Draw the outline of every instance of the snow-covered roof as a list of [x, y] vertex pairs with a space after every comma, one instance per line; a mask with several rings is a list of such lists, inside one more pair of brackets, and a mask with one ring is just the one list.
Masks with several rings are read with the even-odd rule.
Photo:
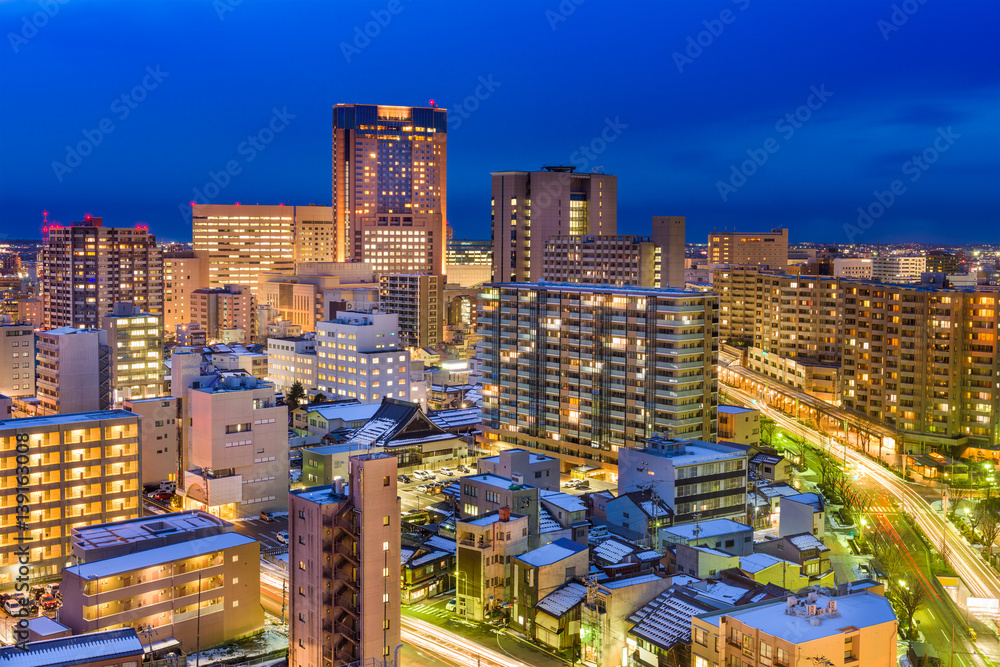
[[699, 552], [704, 553], [715, 556], [729, 558], [736, 556], [727, 552], [707, 547], [696, 546], [691, 548]]
[[620, 579], [606, 582], [601, 584], [602, 587], [613, 590], [638, 585], [640, 585], [662, 580], [665, 578], [656, 574], [651, 573], [624, 579]]
[[801, 493], [797, 495], [785, 496], [782, 501], [790, 501], [812, 506], [815, 513], [824, 511], [824, 502], [822, 497], [815, 493]]
[[679, 642], [689, 643], [691, 635], [691, 618], [696, 615], [711, 611], [711, 607], [698, 602], [677, 591], [675, 586], [655, 598], [628, 618], [628, 622], [634, 625], [628, 633], [664, 649], [669, 649]]
[[619, 563], [628, 555], [635, 552], [638, 549], [634, 546], [614, 538], [610, 538], [603, 541], [598, 545], [592, 549], [592, 557], [611, 563]]
[[305, 407], [309, 414], [315, 413], [327, 420], [339, 419], [345, 422], [353, 422], [371, 419], [381, 406], [377, 403], [371, 404], [342, 403], [326, 405], [328, 404], [312, 405]]
[[784, 459], [784, 457], [765, 453], [759, 453], [753, 457], [750, 462], [755, 465], [766, 464], [775, 465]]
[[482, 483], [501, 489], [508, 489], [513, 486], [518, 486], [527, 487], [530, 485], [522, 484], [516, 484], [510, 479], [489, 473], [477, 473], [459, 478], [463, 481]]
[[449, 557], [452, 554], [439, 550], [435, 550], [428, 553], [412, 559], [408, 563], [413, 567], [420, 567], [436, 560]]
[[693, 540], [744, 532], [752, 533], [753, 529], [749, 526], [737, 522], [730, 519], [714, 519], [695, 523], [690, 523], [661, 528], [661, 532], [667, 533], [681, 539]]
[[438, 535], [433, 535], [423, 542], [425, 546], [442, 551], [448, 552], [452, 554], [456, 553], [456, 540]]
[[586, 511], [587, 507], [579, 498], [562, 492], [546, 490], [539, 490], [540, 499], [568, 512]]
[[59, 667], [63, 665], [76, 665], [87, 660], [86, 656], [98, 656], [103, 659], [134, 657], [141, 659], [143, 652], [143, 646], [135, 630], [131, 628], [122, 628], [27, 643], [27, 650], [14, 645], [0, 648], [0, 665], [7, 667]]
[[706, 598], [719, 601], [729, 605], [734, 605], [750, 591], [753, 585], [746, 587], [733, 585], [732, 581], [714, 580], [703, 580], [689, 585], [686, 588]]
[[554, 564], [587, 549], [587, 547], [566, 538], [561, 538], [551, 543], [520, 555], [515, 558], [531, 566], [538, 567]]
[[771, 498], [782, 496], [788, 496], [797, 495], [801, 492], [784, 483], [758, 487], [757, 492]]
[[768, 554], [758, 552], [740, 557], [740, 569], [746, 572], [752, 573], [756, 573], [768, 568], [777, 564], [786, 563], [795, 567], [799, 565], [784, 560]]
[[67, 626], [60, 624], [50, 617], [42, 615], [38, 617], [27, 619], [28, 629], [35, 634], [41, 636], [52, 635], [61, 632], [71, 630]]
[[808, 533], [804, 533], [799, 535], [789, 536], [789, 541], [801, 551], [811, 549], [818, 549], [821, 551], [828, 551], [829, 549], [825, 544], [814, 535]]
[[249, 537], [232, 532], [211, 536], [152, 549], [148, 549], [131, 554], [82, 564], [65, 569], [64, 572], [70, 572], [84, 579], [106, 577], [130, 572], [203, 554], [257, 542]]
[[536, 609], [544, 612], [554, 617], [558, 618], [583, 601], [587, 595], [587, 588], [581, 584], [573, 582], [565, 585], [559, 588], [539, 601], [536, 605]]
[[548, 510], [548, 509], [543, 506], [539, 506], [539, 533], [541, 534], [561, 530], [562, 526], [555, 519]]

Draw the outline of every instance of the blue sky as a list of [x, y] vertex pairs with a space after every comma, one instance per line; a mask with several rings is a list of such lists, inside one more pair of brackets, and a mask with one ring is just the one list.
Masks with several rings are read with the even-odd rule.
[[[490, 172], [565, 162], [618, 175], [620, 233], [648, 233], [651, 215], [687, 215], [689, 241], [702, 241], [711, 229], [758, 230], [787, 225], [793, 241], [1000, 242], [1000, 3], [944, 0], [806, 2], [751, 0], [699, 2], [519, 1], [496, 3], [398, 0], [315, 2], [247, 0], [0, 2], [0, 235], [40, 237], [41, 212], [64, 224], [90, 213], [113, 225], [147, 224], [161, 239], [190, 240], [190, 227], [179, 210], [233, 161], [238, 169], [211, 202], [330, 204], [331, 105], [342, 102], [424, 105], [432, 99], [449, 111], [449, 218], [459, 239], [488, 237]], [[245, 142], [275, 121], [280, 130], [256, 148]], [[878, 214], [858, 228], [859, 208]]]

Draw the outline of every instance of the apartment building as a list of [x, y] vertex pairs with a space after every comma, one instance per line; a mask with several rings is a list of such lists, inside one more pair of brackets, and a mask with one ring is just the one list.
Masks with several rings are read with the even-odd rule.
[[509, 171], [492, 173], [491, 199], [492, 255], [492, 279], [496, 282], [538, 282], [544, 277], [544, 252], [546, 241], [555, 236], [612, 235], [617, 234], [617, 177], [609, 174], [575, 173], [573, 166], [545, 166], [541, 171]]
[[251, 343], [256, 331], [256, 298], [248, 289], [235, 284], [229, 284], [224, 287], [209, 287], [196, 289], [191, 294], [191, 322], [200, 325], [205, 331], [210, 342], [234, 343]]
[[923, 256], [885, 256], [873, 258], [871, 279], [876, 282], [898, 284], [919, 283], [921, 279], [921, 274], [926, 271], [927, 258]]
[[490, 281], [492, 277], [492, 240], [459, 240], [449, 239], [447, 243], [446, 272], [449, 285], [458, 285], [464, 287], [474, 287]]
[[897, 664], [897, 619], [890, 602], [884, 597], [868, 590], [839, 596], [811, 593], [801, 599], [793, 596], [692, 616], [691, 621], [691, 653], [693, 666], [743, 664], [749, 659], [753, 664], [794, 665], [816, 664], [817, 659], [832, 667], [863, 665], [867, 667], [892, 667]]
[[457, 571], [461, 573], [456, 582], [456, 613], [466, 619], [476, 622], [484, 622], [491, 611], [501, 608], [510, 598], [512, 566], [511, 559], [529, 550], [528, 517], [523, 514], [511, 513], [510, 508], [502, 508], [476, 517], [458, 521], [456, 525]]
[[350, 312], [336, 312], [335, 318], [317, 323], [317, 388], [326, 394], [355, 399], [364, 404], [380, 403], [384, 396], [407, 400], [409, 396], [409, 352], [400, 345], [398, 315], [378, 312]]
[[788, 229], [773, 229], [769, 232], [758, 233], [714, 232], [708, 235], [708, 259], [711, 264], [727, 264], [737, 266], [755, 266], [784, 272], [788, 265]]
[[295, 382], [300, 382], [306, 390], [317, 387], [317, 355], [315, 338], [298, 336], [290, 338], [268, 338], [267, 358], [268, 362], [268, 380], [273, 383], [276, 392], [286, 394]]
[[260, 598], [260, 542], [234, 532], [234, 525], [203, 512], [181, 512], [73, 528], [73, 555], [78, 563], [63, 570], [61, 621], [76, 634], [127, 627], [140, 631], [149, 628], [142, 636], [147, 644], [176, 639], [184, 652], [193, 653], [261, 631], [265, 624]]
[[760, 444], [760, 411], [752, 409], [729, 405], [718, 405], [718, 440], [734, 443], [739, 445], [756, 446]]
[[[139, 417], [122, 409], [90, 412], [0, 420], [0, 447], [13, 472], [15, 454], [28, 454], [28, 470], [27, 515], [17, 514], [19, 486], [12, 481], [0, 490], [4, 515], [0, 525], [7, 530], [0, 536], [0, 588], [11, 589], [18, 574], [19, 533], [30, 536], [29, 555], [32, 578], [56, 575], [61, 571], [70, 552], [72, 528], [96, 522], [124, 521], [140, 516]], [[18, 516], [22, 517], [26, 530], [19, 527]]]
[[372, 659], [388, 660], [400, 642], [400, 562], [401, 556], [400, 501], [397, 495], [396, 457], [384, 454], [366, 454], [350, 458], [349, 482], [289, 492], [289, 645], [288, 660], [290, 667], [316, 667], [326, 664], [344, 665]]
[[164, 396], [155, 398], [128, 400], [124, 401], [124, 409], [140, 417], [141, 446], [140, 469], [142, 485], [154, 485], [166, 481], [178, 482], [182, 443], [179, 404], [178, 399], [172, 396]]
[[24, 322], [15, 322], [10, 316], [4, 315], [0, 317], [0, 394], [11, 397], [35, 396], [35, 345], [34, 326]]
[[42, 288], [46, 328], [69, 327], [98, 328], [101, 316], [109, 312], [116, 301], [131, 301], [146, 313], [163, 313], [163, 260], [154, 237], [143, 224], [132, 228], [104, 227], [102, 219], [88, 217], [69, 226], [49, 225], [43, 228], [43, 244], [39, 259], [39, 278]]
[[657, 436], [646, 439], [644, 443], [620, 449], [618, 453], [618, 494], [636, 491], [652, 490], [673, 509], [675, 524], [719, 518], [746, 520], [747, 448], [725, 443], [716, 443], [697, 440], [672, 439]]
[[338, 261], [350, 260], [368, 262], [380, 273], [418, 272], [442, 275], [444, 271], [447, 210], [447, 110], [434, 107], [413, 107], [380, 105], [336, 104], [333, 109], [332, 201], [334, 225], [338, 243]]
[[46, 414], [60, 414], [108, 409], [112, 404], [111, 380], [112, 376], [113, 352], [108, 343], [107, 332], [100, 329], [79, 329], [67, 326], [38, 332], [36, 336], [36, 396], [39, 400], [38, 412]]
[[847, 278], [872, 279], [873, 267], [873, 260], [869, 258], [848, 258], [836, 257], [833, 261], [833, 276], [839, 278]]
[[164, 352], [163, 314], [145, 313], [129, 302], [116, 302], [109, 314], [102, 315], [101, 328], [106, 331], [111, 354], [111, 387], [113, 405], [121, 405], [124, 400], [159, 397], [166, 394], [166, 369], [163, 358]]
[[509, 447], [520, 447], [559, 458], [564, 470], [583, 464], [608, 468], [612, 475], [621, 450], [633, 446], [658, 432], [671, 431], [675, 436], [715, 440], [716, 426], [717, 381], [716, 377], [718, 300], [716, 294], [594, 285], [493, 283], [485, 287], [479, 302], [478, 333], [482, 338], [477, 352], [483, 379], [483, 431], [487, 438]]
[[500, 451], [496, 456], [478, 458], [476, 462], [477, 472], [484, 474], [488, 474], [510, 479], [518, 479], [542, 490], [558, 491], [560, 468], [558, 460], [551, 457], [536, 453], [532, 453], [522, 449], [508, 449]]
[[165, 252], [163, 256], [164, 304], [163, 312], [165, 336], [172, 339], [177, 327], [191, 322], [191, 300], [194, 290], [208, 286], [207, 262], [192, 251]]
[[222, 372], [194, 379], [186, 393], [190, 418], [189, 436], [185, 441], [184, 500], [184, 509], [203, 509], [226, 520], [258, 515], [261, 511], [274, 512], [287, 510], [288, 468], [288, 429], [287, 406], [276, 404], [274, 385], [244, 373]]
[[536, 639], [545, 626], [536, 625], [537, 604], [576, 576], [584, 577], [589, 571], [589, 548], [563, 537], [548, 544], [511, 558], [513, 609], [511, 615], [510, 625], [521, 631], [530, 639]]
[[995, 418], [1000, 408], [1000, 391], [995, 382], [1000, 366], [997, 332], [1000, 325], [999, 292], [988, 288], [954, 289], [861, 282], [844, 286], [841, 394], [843, 405], [898, 430], [904, 452], [923, 453], [964, 445], [993, 449], [1000, 443], [1000, 422]]
[[402, 346], [409, 348], [431, 347], [444, 342], [443, 329], [445, 305], [444, 300], [444, 276], [436, 275], [404, 274], [382, 274], [379, 283], [379, 309], [384, 312], [398, 315], [399, 335]]
[[457, 498], [458, 514], [462, 518], [469, 519], [496, 511], [506, 507], [528, 515], [528, 534], [532, 539], [539, 535], [540, 515], [538, 510], [540, 493], [538, 488], [524, 482], [487, 473], [464, 476], [459, 479], [459, 494]]

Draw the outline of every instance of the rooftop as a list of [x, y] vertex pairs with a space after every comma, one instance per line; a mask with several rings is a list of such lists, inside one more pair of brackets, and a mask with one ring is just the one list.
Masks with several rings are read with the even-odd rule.
[[568, 512], [586, 511], [587, 507], [578, 497], [558, 491], [539, 490], [540, 499]]
[[558, 618], [586, 599], [588, 591], [586, 586], [573, 582], [564, 585], [545, 597], [536, 604], [536, 609]]
[[738, 414], [750, 412], [756, 412], [756, 410], [751, 409], [738, 406], [728, 405], [717, 405], [717, 411], [722, 413], [729, 414]]
[[196, 510], [185, 511], [80, 527], [74, 530], [73, 539], [74, 548], [85, 550], [100, 549], [110, 546], [145, 542], [150, 543], [160, 542], [165, 536], [200, 531], [216, 531], [221, 532], [234, 529], [232, 524], [206, 512]]
[[576, 292], [588, 295], [595, 294], [628, 295], [666, 298], [664, 297], [681, 298], [712, 298], [712, 293], [699, 292], [671, 289], [647, 288], [633, 285], [627, 286], [620, 286], [597, 284], [583, 284], [541, 281], [536, 283], [488, 283], [481, 286], [483, 288], [493, 288], [523, 290], [539, 290], [569, 292]]
[[323, 485], [303, 489], [293, 490], [289, 492], [302, 499], [322, 505], [329, 504], [341, 503], [347, 500], [347, 496], [335, 492], [333, 485]]
[[715, 519], [702, 522], [678, 525], [662, 528], [661, 531], [685, 540], [694, 540], [720, 536], [735, 533], [746, 532], [752, 534], [753, 530], [750, 526], [728, 519]]
[[135, 630], [131, 628], [121, 628], [28, 643], [27, 650], [14, 646], [7, 646], [0, 648], [0, 665], [7, 667], [61, 667], [65, 665], [77, 665], [88, 661], [87, 656], [98, 656], [104, 660], [137, 656], [141, 656], [145, 650]]
[[812, 506], [815, 512], [821, 512], [824, 510], [825, 506], [823, 497], [815, 493], [799, 493], [801, 494], [785, 496], [781, 502], [790, 501]]
[[0, 430], [7, 428], [15, 428], [19, 430], [34, 428], [50, 428], [54, 426], [62, 426], [79, 423], [81, 428], [90, 428], [89, 422], [98, 422], [119, 419], [139, 419], [138, 415], [122, 409], [49, 415], [48, 416], [28, 417], [24, 418], [0, 420]]
[[798, 564], [788, 561], [763, 553], [753, 553], [746, 556], [740, 556], [740, 569], [749, 573], [757, 573], [775, 565], [784, 563], [798, 568]]
[[[484, 526], [491, 525], [500, 521], [499, 510], [495, 510], [486, 514], [466, 520], [462, 520], [458, 523], [461, 523], [478, 526]], [[525, 517], [527, 515], [511, 513], [510, 518], [511, 521]]]
[[566, 538], [560, 538], [554, 542], [525, 553], [515, 558], [531, 566], [540, 567], [553, 564], [586, 550], [587, 547]]
[[666, 578], [654, 573], [650, 573], [633, 577], [604, 582], [600, 587], [612, 590], [661, 581]]
[[648, 454], [656, 457], [670, 459], [674, 467], [746, 457], [746, 448], [732, 444], [713, 443], [697, 440], [670, 439], [659, 437], [647, 438], [644, 447], [637, 447], [636, 451]]
[[347, 422], [366, 420], [371, 419], [381, 407], [380, 404], [372, 404], [364, 405], [357, 403], [335, 403], [333, 404], [324, 404], [303, 406], [308, 414], [317, 414], [328, 420], [338, 419]]
[[258, 542], [250, 538], [233, 532], [229, 532], [161, 547], [139, 551], [126, 555], [82, 564], [63, 569], [83, 579], [101, 578], [117, 575], [216, 551]]
[[484, 483], [491, 486], [502, 489], [510, 489], [511, 487], [528, 488], [533, 488], [526, 484], [515, 484], [511, 479], [488, 473], [477, 473], [470, 475], [464, 476], [460, 479], [464, 481]]

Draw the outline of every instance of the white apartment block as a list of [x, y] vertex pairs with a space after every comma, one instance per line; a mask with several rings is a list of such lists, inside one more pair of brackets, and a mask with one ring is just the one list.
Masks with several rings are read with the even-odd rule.
[[911, 256], [907, 257], [897, 256], [889, 256], [887, 257], [877, 257], [873, 259], [872, 270], [872, 280], [879, 282], [896, 284], [919, 283], [922, 275], [926, 270], [926, 257], [920, 256]]
[[109, 409], [111, 397], [111, 349], [108, 344], [106, 331], [98, 329], [78, 329], [66, 326], [37, 333], [36, 395], [40, 402], [39, 412], [46, 414], [60, 414]]
[[28, 324], [16, 324], [5, 315], [0, 321], [0, 394], [11, 397], [35, 396], [35, 340], [33, 327]]
[[317, 355], [315, 338], [300, 337], [268, 338], [268, 379], [274, 383], [275, 391], [285, 394], [297, 380], [306, 390], [317, 387]]
[[401, 347], [399, 338], [398, 315], [374, 312], [337, 312], [334, 319], [317, 323], [317, 388], [324, 393], [340, 397], [355, 398], [364, 404], [379, 403], [385, 396], [409, 401], [409, 352]]
[[834, 258], [834, 276], [838, 278], [848, 278], [871, 279], [873, 271], [873, 260], [869, 258]]

